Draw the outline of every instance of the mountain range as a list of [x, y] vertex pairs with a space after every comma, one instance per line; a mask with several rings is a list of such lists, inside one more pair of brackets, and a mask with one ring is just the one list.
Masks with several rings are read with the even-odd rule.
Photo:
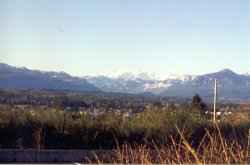
[[229, 69], [225, 69], [214, 73], [192, 76], [194, 75], [183, 75], [185, 76], [171, 75], [163, 80], [150, 75], [151, 74], [143, 73], [137, 74], [125, 73], [115, 77], [109, 76], [93, 76], [75, 77], [63, 72], [45, 72], [37, 70], [32, 70], [25, 68], [20, 68], [8, 65], [9, 64], [0, 63], [0, 88], [5, 89], [47, 89], [62, 90], [85, 91], [93, 91], [114, 92], [136, 94], [150, 94], [162, 96], [191, 97], [197, 93], [205, 98], [211, 98], [213, 94], [214, 79], [218, 79], [218, 88], [220, 99], [229, 100], [250, 100], [250, 74], [239, 74]]
[[12, 66], [6, 64], [0, 63], [0, 88], [5, 89], [40, 89], [61, 90], [86, 91], [99, 91], [99, 89], [93, 85], [91, 84], [86, 80], [81, 78], [70, 76], [69, 74], [62, 72], [45, 72], [37, 70], [31, 70], [24, 67], [23, 68], [19, 68]]

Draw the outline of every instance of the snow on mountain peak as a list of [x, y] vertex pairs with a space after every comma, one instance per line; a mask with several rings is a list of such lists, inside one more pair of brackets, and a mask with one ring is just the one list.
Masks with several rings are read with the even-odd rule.
[[94, 77], [98, 77], [102, 76], [114, 79], [132, 80], [136, 80], [139, 79], [149, 81], [157, 81], [172, 80], [176, 80], [187, 81], [192, 80], [197, 76], [189, 75], [172, 74], [160, 75], [155, 74], [157, 73], [139, 72], [135, 73], [129, 72], [121, 72], [117, 70], [117, 71], [110, 74], [101, 74], [103, 75], [91, 76]]
[[140, 79], [143, 80], [158, 80], [161, 78], [154, 73], [140, 72], [135, 73], [129, 72], [120, 72], [116, 71], [118, 72], [114, 72], [110, 74], [103, 74], [103, 76], [110, 78], [117, 79], [132, 80]]

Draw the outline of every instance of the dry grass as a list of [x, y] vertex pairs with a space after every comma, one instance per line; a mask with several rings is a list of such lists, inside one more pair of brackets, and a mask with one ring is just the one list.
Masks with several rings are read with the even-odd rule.
[[101, 159], [97, 157], [95, 161], [91, 161], [96, 163], [100, 163], [131, 164], [152, 164], [156, 163], [165, 164], [189, 164], [193, 163], [198, 164], [230, 164], [234, 163], [241, 164], [245, 164], [250, 163], [250, 128], [248, 134], [248, 141], [247, 145], [242, 145], [235, 141], [228, 142], [227, 140], [222, 137], [219, 127], [215, 124], [215, 131], [211, 132], [207, 130], [205, 135], [202, 139], [197, 147], [193, 147], [184, 136], [183, 131], [177, 129], [180, 136], [179, 140], [172, 139], [170, 145], [160, 146], [154, 145], [154, 147], [147, 145], [123, 145], [117, 148], [114, 155], [107, 159]]
[[239, 124], [245, 122], [249, 122], [250, 118], [250, 112], [236, 112], [232, 114], [228, 116], [227, 116], [223, 119], [224, 121], [229, 122], [233, 124]]

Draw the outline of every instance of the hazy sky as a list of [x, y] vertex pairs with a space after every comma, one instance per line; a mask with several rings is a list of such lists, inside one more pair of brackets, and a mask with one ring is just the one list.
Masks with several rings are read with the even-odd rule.
[[111, 73], [119, 70], [123, 72], [155, 72], [161, 75], [172, 73], [183, 74], [187, 73], [196, 74], [210, 72], [226, 68], [230, 68], [238, 72], [250, 72], [250, 0], [245, 0], [0, 0], [0, 62], [36, 69], [60, 71], [65, 71], [74, 75], [81, 75], [107, 73]]

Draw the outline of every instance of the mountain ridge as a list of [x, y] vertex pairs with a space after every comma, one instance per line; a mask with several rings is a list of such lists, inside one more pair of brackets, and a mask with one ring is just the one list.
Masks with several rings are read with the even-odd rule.
[[[238, 99], [250, 99], [250, 75], [246, 74], [239, 74], [228, 68], [216, 72], [199, 75], [189, 75], [170, 77], [168, 79], [162, 80], [135, 78], [134, 77], [130, 79], [123, 79], [118, 76], [117, 78], [111, 78], [103, 76], [104, 77], [95, 76], [97, 77], [88, 77], [88, 81], [103, 90], [108, 92], [115, 89], [119, 92], [132, 93], [140, 93], [149, 92], [157, 95], [166, 96], [170, 96], [179, 97], [177, 96], [186, 97], [191, 97], [197, 93], [204, 97], [212, 97], [213, 93], [214, 79], [217, 79], [219, 83], [219, 90], [221, 95], [221, 99], [237, 100]], [[103, 81], [103, 77], [106, 80]]]
[[7, 64], [1, 63], [0, 64], [0, 88], [7, 89], [43, 89], [64, 90], [89, 91], [99, 91], [99, 89], [93, 85], [87, 82], [87, 80], [76, 77], [71, 76], [68, 74], [64, 72], [49, 72], [37, 70], [31, 70], [24, 67], [15, 67]]
[[64, 72], [32, 70], [25, 67], [15, 67], [4, 63], [0, 63], [0, 88], [10, 88], [25, 89], [29, 88], [40, 89], [73, 90], [82, 91], [98, 91], [111, 92], [135, 94], [151, 93], [158, 96], [190, 97], [197, 93], [204, 97], [212, 97], [214, 79], [218, 79], [220, 96], [223, 99], [235, 100], [240, 99], [250, 99], [250, 74], [239, 74], [230, 69], [224, 69], [217, 72], [199, 75], [186, 75], [180, 76], [176, 75], [172, 75], [163, 80], [157, 79], [155, 75], [151, 76], [146, 73], [139, 73], [137, 74], [127, 73], [113, 77], [103, 76], [105, 75], [97, 76], [90, 76], [76, 77]]

